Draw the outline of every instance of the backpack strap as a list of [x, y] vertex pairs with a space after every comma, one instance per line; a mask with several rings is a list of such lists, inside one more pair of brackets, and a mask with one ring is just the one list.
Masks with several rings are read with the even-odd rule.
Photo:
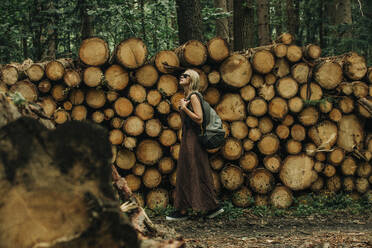
[[203, 114], [203, 121], [201, 125], [202, 130], [202, 134], [203, 133], [205, 129], [206, 131], [206, 126], [209, 121], [209, 115], [206, 114], [207, 111], [209, 111], [205, 108], [207, 107], [204, 100], [202, 94], [198, 92], [192, 92], [188, 97], [188, 98], [186, 99], [191, 100], [191, 96], [194, 94], [198, 96], [201, 106]]

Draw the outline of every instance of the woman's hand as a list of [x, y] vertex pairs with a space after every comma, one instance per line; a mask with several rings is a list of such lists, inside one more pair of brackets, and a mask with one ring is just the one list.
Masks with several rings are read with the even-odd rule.
[[179, 104], [179, 108], [180, 110], [184, 110], [187, 106], [187, 104], [191, 101], [189, 100], [184, 99], [186, 98], [182, 98], [181, 100], [180, 98]]

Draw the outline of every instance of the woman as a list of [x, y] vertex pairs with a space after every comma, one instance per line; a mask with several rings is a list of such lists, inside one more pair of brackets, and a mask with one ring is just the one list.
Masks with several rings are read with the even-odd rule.
[[199, 74], [193, 70], [186, 70], [181, 76], [179, 82], [184, 91], [185, 98], [180, 100], [179, 107], [182, 120], [182, 137], [181, 144], [177, 166], [177, 174], [174, 208], [177, 210], [165, 218], [168, 220], [182, 220], [187, 219], [187, 209], [192, 209], [195, 211], [206, 211], [207, 218], [212, 218], [224, 212], [223, 208], [219, 207], [213, 182], [212, 172], [209, 163], [208, 155], [206, 151], [201, 145], [198, 140], [198, 135], [200, 132], [200, 127], [203, 121], [203, 112], [201, 103], [199, 97], [194, 93], [199, 91]]

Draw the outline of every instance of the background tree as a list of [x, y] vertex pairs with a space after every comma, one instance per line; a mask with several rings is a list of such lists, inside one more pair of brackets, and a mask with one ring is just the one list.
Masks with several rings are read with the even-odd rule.
[[253, 0], [248, 0], [244, 1], [238, 0], [234, 0], [234, 50], [241, 50], [249, 48], [254, 46], [254, 17]]
[[258, 35], [259, 45], [266, 45], [270, 43], [271, 41], [269, 25], [269, 1], [267, 0], [257, 0], [257, 6], [258, 24], [257, 22], [258, 28]]

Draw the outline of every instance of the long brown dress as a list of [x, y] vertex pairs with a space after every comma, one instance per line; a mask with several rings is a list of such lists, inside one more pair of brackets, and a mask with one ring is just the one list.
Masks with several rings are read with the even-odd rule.
[[[174, 205], [177, 210], [185, 210], [191, 208], [196, 211], [206, 211], [216, 209], [218, 206], [218, 202], [213, 182], [212, 172], [209, 163], [208, 155], [205, 149], [201, 145], [198, 140], [197, 134], [199, 131], [198, 125], [192, 121], [190, 117], [181, 110], [182, 126], [182, 136], [179, 157], [177, 164], [175, 203]], [[192, 105], [188, 108], [192, 110]]]

